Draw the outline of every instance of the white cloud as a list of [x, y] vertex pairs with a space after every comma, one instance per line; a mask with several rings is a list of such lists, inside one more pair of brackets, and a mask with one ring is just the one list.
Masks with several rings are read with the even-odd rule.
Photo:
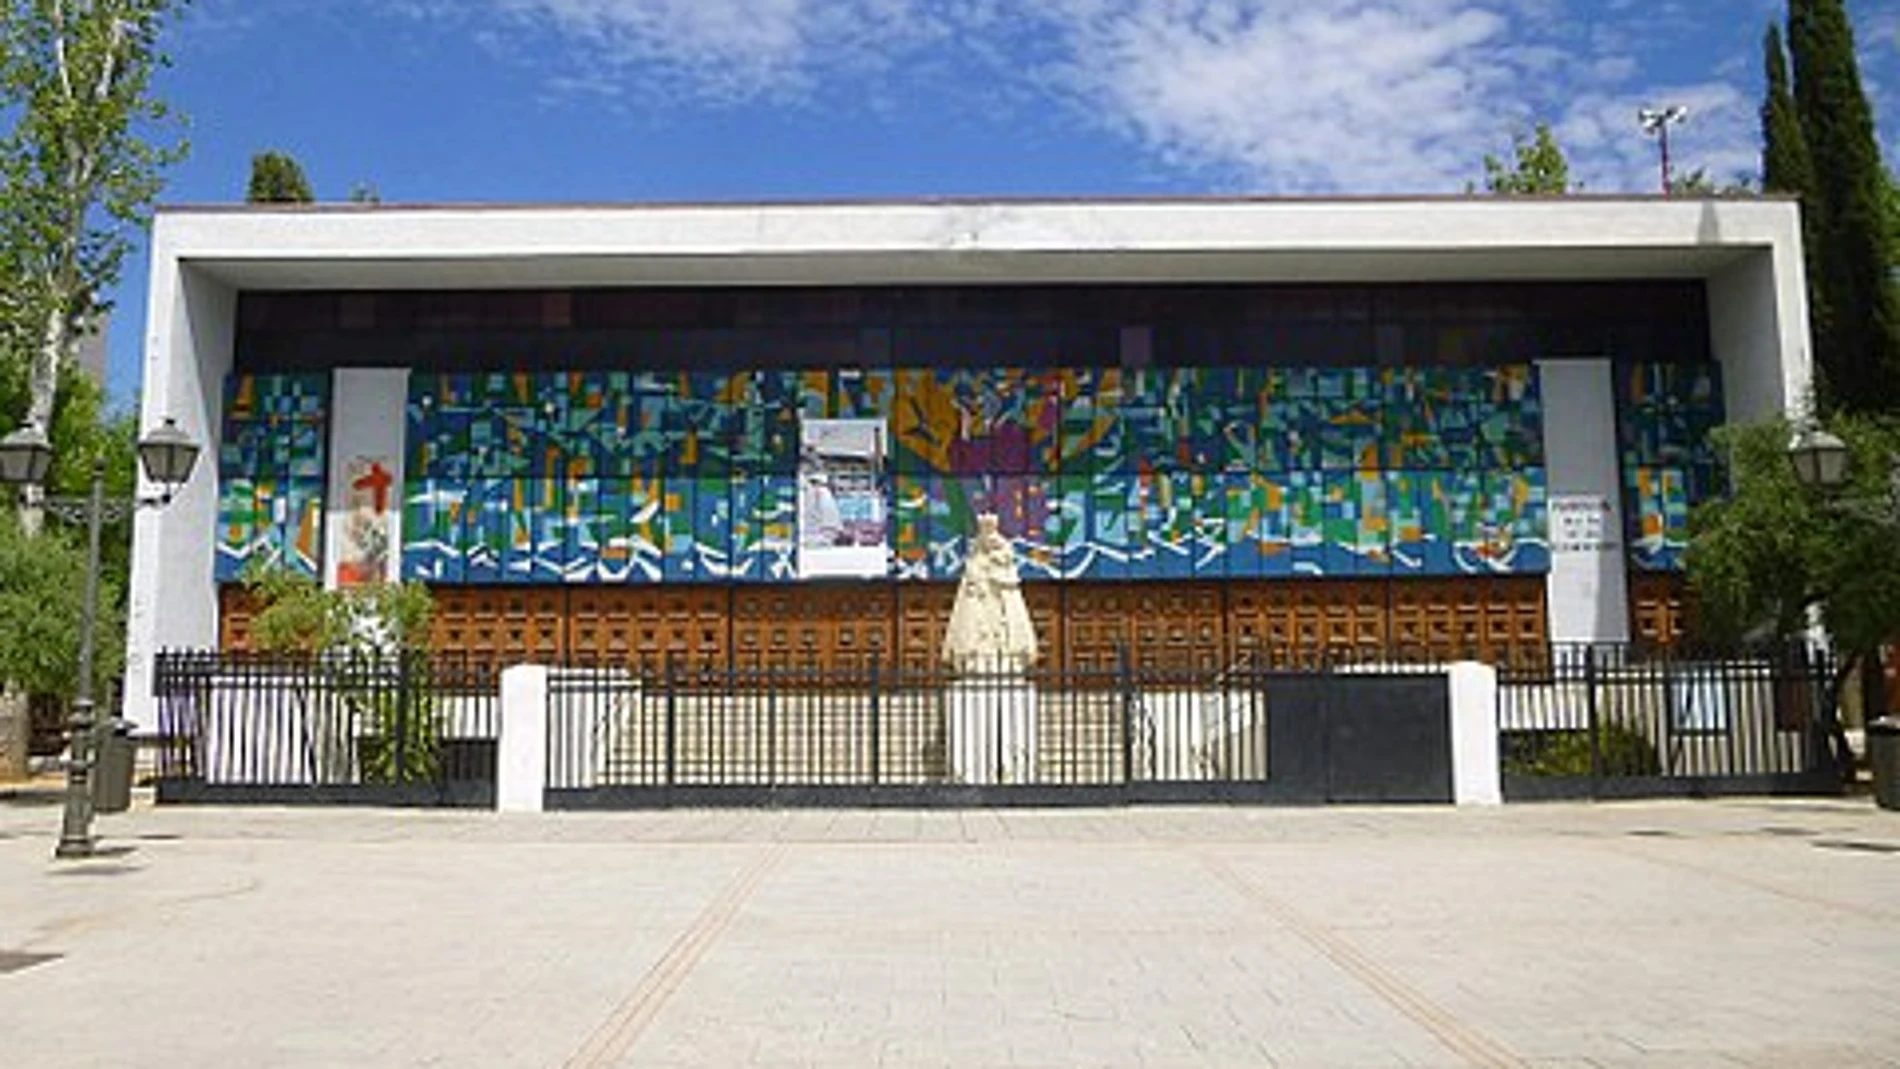
[[551, 33], [569, 47], [575, 67], [562, 75], [563, 82], [595, 88], [612, 81], [634, 90], [683, 91], [709, 99], [730, 102], [802, 92], [828, 73], [879, 66], [890, 54], [913, 45], [928, 25], [907, 0], [467, 0], [406, 0], [410, 14], [461, 17], [485, 11], [523, 34]]
[[[1553, 122], [1580, 178], [1598, 191], [1654, 189], [1654, 146], [1635, 126], [1637, 106], [1682, 103], [1695, 113], [1676, 133], [1682, 170], [1705, 169], [1720, 183], [1755, 167], [1755, 29], [1748, 18], [1711, 18], [1699, 4], [1616, 1], [1591, 7], [1555, 0], [498, 0], [388, 0], [412, 14], [468, 20], [505, 52], [543, 58], [550, 40], [561, 58], [547, 77], [550, 87], [598, 95], [684, 97], [720, 104], [820, 97], [845, 120], [893, 92], [915, 91], [928, 80], [953, 107], [1011, 122], [1080, 123], [1111, 131], [1141, 151], [1216, 185], [1273, 192], [1450, 192], [1480, 176], [1479, 160], [1540, 119]], [[1733, 41], [1699, 73], [1662, 60], [1685, 41], [1718, 30]], [[1885, 0], [1868, 37], [1890, 49], [1892, 2]]]
[[1126, 3], [1047, 0], [1042, 11], [1069, 46], [1061, 72], [1072, 89], [1097, 103], [1143, 143], [1182, 163], [1231, 172], [1244, 181], [1279, 192], [1455, 188], [1473, 172], [1478, 151], [1505, 126], [1521, 62], [1508, 40], [1509, 20], [1496, 6], [1464, 0], [1309, 0], [1296, 6], [1265, 0], [1136, 0]]

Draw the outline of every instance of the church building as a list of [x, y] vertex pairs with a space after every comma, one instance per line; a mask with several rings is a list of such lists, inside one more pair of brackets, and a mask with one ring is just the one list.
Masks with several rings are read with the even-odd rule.
[[247, 647], [249, 570], [284, 567], [334, 585], [412, 579], [436, 592], [436, 646], [536, 662], [672, 656], [710, 663], [933, 664], [978, 515], [993, 514], [1014, 549], [1045, 662], [1074, 665], [1188, 660], [1214, 670], [1249, 649], [1376, 649], [1478, 657], [1551, 641], [1669, 641], [1678, 633], [1688, 510], [1724, 485], [1707, 433], [1719, 424], [1800, 410], [1811, 376], [1797, 205], [1775, 199], [1578, 198], [1003, 200], [732, 204], [220, 207], [163, 209], [154, 223], [142, 404], [145, 425], [173, 417], [212, 457], [170, 507], [137, 518], [126, 715], [146, 720], [156, 651]]

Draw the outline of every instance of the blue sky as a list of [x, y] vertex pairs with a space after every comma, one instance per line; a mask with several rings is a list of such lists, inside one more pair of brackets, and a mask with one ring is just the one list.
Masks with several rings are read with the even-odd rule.
[[[1644, 104], [1687, 104], [1692, 114], [1674, 138], [1680, 164], [1726, 180], [1756, 167], [1761, 33], [1782, 0], [250, 0], [198, 0], [168, 40], [174, 61], [157, 90], [190, 119], [191, 157], [171, 171], [166, 203], [241, 200], [251, 154], [270, 147], [292, 152], [306, 167], [321, 200], [342, 200], [358, 182], [377, 188], [386, 203], [461, 201], [591, 201], [993, 194], [1346, 193], [1457, 192], [1480, 175], [1479, 160], [1537, 121], [1551, 121], [1588, 190], [1651, 192], [1657, 183], [1655, 145], [1637, 131], [1633, 113]], [[1869, 81], [1883, 115], [1900, 105], [1900, 0], [1850, 0]], [[144, 259], [130, 262], [113, 330], [111, 385], [119, 399], [134, 393], [144, 317]]]

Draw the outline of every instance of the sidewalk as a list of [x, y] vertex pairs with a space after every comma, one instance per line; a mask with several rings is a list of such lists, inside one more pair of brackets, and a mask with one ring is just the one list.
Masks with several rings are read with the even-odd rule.
[[99, 822], [111, 855], [77, 865], [50, 861], [58, 807], [0, 805], [0, 1035], [10, 1065], [479, 1066], [1900, 1066], [1900, 818], [1860, 801], [1757, 801], [1450, 809], [1154, 809], [1071, 811], [740, 811], [502, 817], [488, 813], [140, 808]]

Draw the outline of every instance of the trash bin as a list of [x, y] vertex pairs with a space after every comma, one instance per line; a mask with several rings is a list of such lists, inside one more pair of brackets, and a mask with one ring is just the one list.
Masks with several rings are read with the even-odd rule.
[[1868, 723], [1866, 730], [1867, 747], [1876, 804], [1883, 809], [1900, 810], [1900, 719], [1886, 717]]
[[116, 720], [107, 730], [100, 732], [92, 772], [91, 784], [94, 809], [100, 813], [118, 813], [129, 810], [136, 755], [136, 744], [130, 734], [130, 724]]

